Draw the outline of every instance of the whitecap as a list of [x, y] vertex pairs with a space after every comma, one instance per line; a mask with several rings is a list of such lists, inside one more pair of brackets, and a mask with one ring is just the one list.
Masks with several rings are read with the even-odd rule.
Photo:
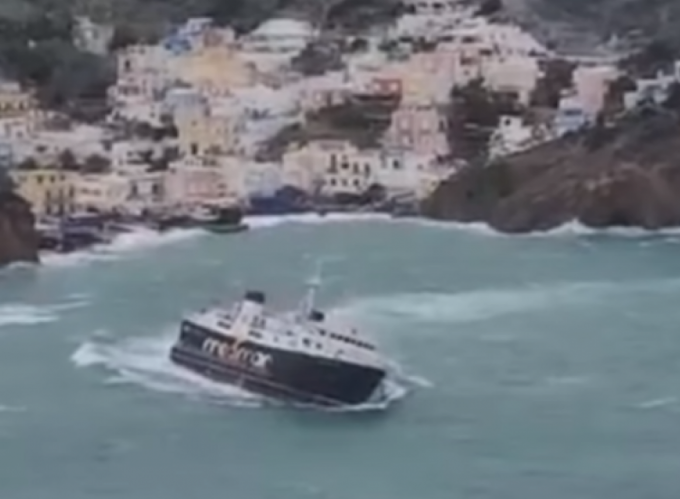
[[637, 405], [637, 408], [642, 409], [653, 409], [661, 407], [665, 407], [667, 406], [676, 404], [679, 400], [675, 397], [663, 397], [649, 400], [641, 403]]
[[49, 323], [58, 321], [60, 317], [59, 312], [67, 311], [80, 308], [88, 304], [88, 300], [77, 300], [60, 303], [42, 305], [38, 305], [22, 303], [10, 303], [0, 304], [0, 327], [24, 325], [35, 325]]
[[483, 289], [452, 293], [409, 293], [370, 297], [354, 300], [331, 310], [331, 316], [343, 320], [350, 318], [358, 318], [362, 321], [407, 321], [423, 323], [466, 323], [483, 321], [507, 315], [532, 311], [567, 304], [589, 303], [593, 299], [621, 290], [621, 283], [613, 282], [573, 282], [545, 285], [533, 285], [503, 289]]
[[155, 248], [170, 244], [174, 244], [197, 237], [206, 233], [198, 229], [176, 229], [161, 233], [148, 229], [140, 228], [127, 233], [121, 234], [113, 239], [111, 243], [98, 245], [84, 250], [66, 254], [60, 254], [46, 251], [41, 258], [43, 264], [49, 267], [67, 267], [78, 266], [94, 262], [111, 261], [119, 260], [125, 254]]
[[390, 220], [390, 215], [374, 213], [330, 213], [324, 216], [314, 213], [307, 213], [305, 214], [284, 215], [270, 216], [265, 215], [244, 217], [244, 222], [252, 229], [258, 229], [275, 227], [290, 224], [298, 224], [317, 225], [333, 223], [354, 222], [383, 221]]
[[71, 356], [72, 363], [83, 368], [97, 366], [103, 367], [112, 374], [105, 381], [109, 384], [133, 384], [155, 391], [201, 397], [232, 403], [241, 406], [261, 405], [262, 398], [235, 386], [214, 382], [172, 363], [169, 358], [169, 351], [176, 337], [175, 333], [167, 332], [159, 336], [154, 336], [113, 340], [105, 340], [110, 334], [97, 330], [91, 339], [83, 342]]
[[0, 305], [0, 327], [11, 325], [34, 325], [52, 322], [58, 320], [58, 316], [54, 313], [44, 308], [23, 304], [9, 304]]
[[134, 251], [162, 246], [169, 244], [174, 244], [178, 242], [188, 240], [203, 235], [204, 231], [197, 229], [174, 229], [162, 233], [149, 229], [136, 229], [129, 233], [122, 234], [115, 238], [111, 244], [101, 247], [105, 252], [116, 253]]
[[487, 222], [470, 222], [444, 221], [414, 217], [415, 218], [400, 218], [394, 219], [395, 223], [415, 224], [423, 227], [467, 232], [479, 235], [498, 237], [525, 238], [547, 238], [564, 237], [575, 238], [589, 236], [604, 236], [622, 238], [654, 238], [671, 237], [675, 239], [680, 235], [680, 227], [671, 227], [659, 229], [649, 229], [634, 227], [616, 227], [596, 228], [587, 226], [578, 221], [570, 221], [548, 230], [542, 231], [532, 231], [520, 233], [512, 233], [502, 232], [492, 227]]
[[[215, 382], [172, 363], [169, 358], [169, 352], [177, 334], [168, 331], [162, 335], [114, 340], [108, 331], [98, 330], [93, 333], [92, 338], [81, 343], [71, 357], [71, 361], [79, 368], [102, 367], [112, 374], [104, 380], [107, 385], [123, 385], [134, 384], [154, 391], [179, 394], [206, 399], [240, 407], [261, 407], [265, 405], [282, 406], [286, 405], [232, 385]], [[388, 376], [372, 398], [366, 403], [348, 408], [334, 408], [333, 411], [369, 411], [385, 409], [393, 403], [403, 398], [409, 391], [408, 386], [428, 383], [422, 378], [407, 375], [398, 369]], [[293, 404], [294, 407], [305, 408], [305, 404]]]

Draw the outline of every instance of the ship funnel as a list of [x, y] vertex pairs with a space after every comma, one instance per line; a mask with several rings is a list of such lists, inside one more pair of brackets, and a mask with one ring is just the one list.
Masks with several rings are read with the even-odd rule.
[[323, 322], [325, 318], [325, 317], [324, 313], [318, 310], [312, 310], [309, 315], [309, 320], [315, 322]]
[[244, 296], [244, 301], [247, 301], [261, 305], [264, 305], [265, 301], [265, 294], [260, 291], [247, 291]]

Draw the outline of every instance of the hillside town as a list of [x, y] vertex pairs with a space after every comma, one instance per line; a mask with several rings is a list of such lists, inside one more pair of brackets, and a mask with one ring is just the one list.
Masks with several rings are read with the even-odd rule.
[[[394, 24], [361, 37], [343, 37], [318, 31], [312, 23], [291, 17], [273, 18], [241, 37], [228, 27], [215, 26], [209, 18], [190, 19], [157, 44], [126, 46], [116, 51], [117, 80], [108, 93], [111, 112], [104, 122], [84, 125], [39, 107], [30, 89], [8, 80], [0, 83], [0, 161], [38, 219], [86, 212], [139, 214], [213, 206], [239, 206], [247, 213], [277, 213], [314, 208], [315, 204], [274, 202], [277, 195], [285, 191], [332, 206], [366, 206], [367, 193], [379, 191], [381, 199], [407, 199], [417, 202], [427, 197], [439, 183], [474, 160], [462, 154], [460, 134], [454, 133], [457, 109], [451, 101], [475, 86], [511, 105], [491, 121], [492, 129], [483, 137], [485, 158], [491, 160], [525, 150], [595, 123], [608, 103], [611, 85], [623, 76], [615, 61], [558, 56], [517, 25], [481, 13], [479, 7], [450, 0], [405, 0], [403, 13]], [[633, 108], [643, 101], [665, 99], [671, 85], [680, 79], [679, 63], [674, 73], [633, 81], [618, 103], [623, 110]], [[74, 35], [86, 50], [105, 53], [113, 31], [83, 19]], [[546, 73], [556, 60], [571, 65], [568, 81], [546, 99]], [[337, 62], [301, 71], [301, 61], [316, 49], [325, 63], [324, 48], [336, 50]], [[463, 128], [469, 129], [470, 121], [463, 115]]]

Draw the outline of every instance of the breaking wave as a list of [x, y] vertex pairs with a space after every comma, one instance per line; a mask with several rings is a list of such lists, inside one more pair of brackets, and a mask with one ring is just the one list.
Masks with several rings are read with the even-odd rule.
[[[262, 407], [266, 405], [282, 405], [277, 402], [235, 386], [212, 381], [174, 364], [169, 359], [169, 351], [176, 337], [176, 332], [167, 330], [160, 335], [122, 339], [117, 340], [104, 331], [99, 331], [91, 338], [81, 343], [71, 357], [72, 362], [79, 368], [102, 367], [111, 374], [105, 382], [112, 384], [134, 384], [154, 391], [179, 394], [189, 397], [241, 407]], [[350, 408], [333, 409], [333, 411], [359, 411], [382, 410], [406, 395], [409, 390], [409, 384], [416, 384], [406, 376], [398, 373], [386, 381], [381, 393], [373, 399], [362, 405]]]
[[680, 227], [672, 227], [654, 230], [634, 227], [619, 227], [597, 228], [589, 227], [577, 221], [568, 222], [549, 230], [543, 231], [535, 231], [524, 233], [505, 233], [495, 229], [485, 222], [463, 222], [430, 220], [423, 218], [405, 218], [393, 219], [393, 223], [412, 224], [428, 228], [459, 231], [471, 233], [484, 236], [522, 238], [584, 237], [601, 236], [625, 238], [674, 237], [680, 237]]
[[[139, 228], [129, 233], [118, 235], [111, 244], [99, 245], [89, 249], [68, 254], [62, 254], [46, 252], [42, 255], [42, 262], [49, 267], [71, 267], [96, 262], [119, 260], [125, 254], [151, 249], [166, 245], [173, 244], [208, 234], [202, 229], [176, 229], [161, 233], [149, 229]], [[264, 229], [289, 224], [318, 224], [376, 220], [384, 220], [388, 218], [384, 215], [376, 214], [329, 214], [325, 216], [314, 214], [303, 214], [301, 215], [267, 216], [257, 216], [245, 217], [244, 221], [253, 229]]]
[[297, 224], [318, 225], [332, 223], [369, 221], [385, 221], [390, 220], [389, 215], [376, 213], [330, 213], [324, 216], [313, 213], [307, 214], [284, 215], [268, 216], [251, 216], [245, 217], [244, 222], [248, 224], [252, 229], [258, 229], [275, 227], [290, 224]]
[[73, 300], [67, 302], [54, 304], [42, 305], [38, 305], [19, 303], [12, 303], [0, 304], [0, 328], [11, 326], [27, 326], [48, 323], [58, 321], [60, 316], [59, 313], [63, 311], [84, 307], [88, 302], [84, 300]]
[[149, 229], [139, 229], [119, 235], [109, 244], [99, 245], [89, 249], [68, 254], [45, 253], [42, 259], [44, 264], [53, 267], [66, 267], [80, 265], [93, 262], [118, 260], [124, 254], [158, 247], [194, 238], [203, 234], [203, 231], [191, 229], [176, 229], [163, 233], [159, 233]]

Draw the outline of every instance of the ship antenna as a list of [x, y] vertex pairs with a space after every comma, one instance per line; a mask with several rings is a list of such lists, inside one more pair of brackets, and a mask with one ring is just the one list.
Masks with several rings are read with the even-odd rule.
[[315, 299], [317, 290], [322, 284], [322, 267], [323, 261], [319, 259], [316, 263], [316, 268], [315, 272], [311, 278], [307, 280], [307, 292], [304, 297], [299, 310], [299, 318], [302, 320], [306, 320], [314, 308]]

